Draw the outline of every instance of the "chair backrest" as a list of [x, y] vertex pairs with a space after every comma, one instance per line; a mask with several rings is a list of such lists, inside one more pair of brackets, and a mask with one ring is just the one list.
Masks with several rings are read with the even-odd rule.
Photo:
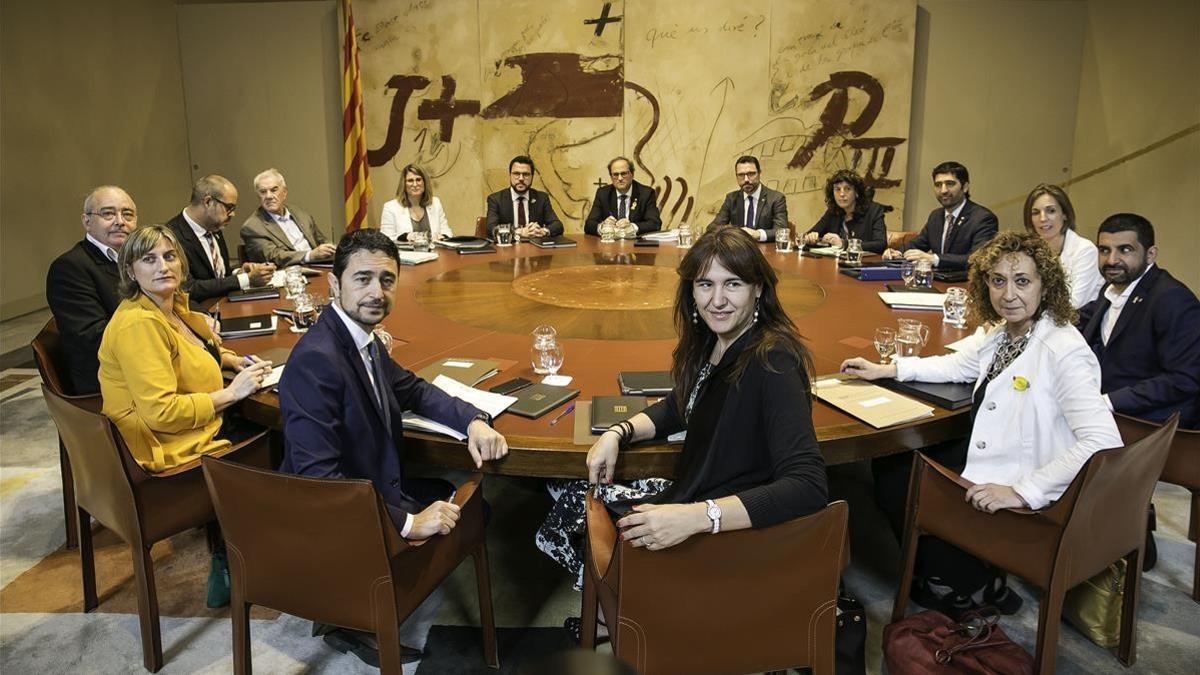
[[55, 320], [52, 316], [31, 342], [36, 365], [44, 384], [57, 394], [64, 395], [74, 391], [70, 384], [65, 381], [68, 371], [66, 364], [65, 354], [62, 349], [59, 332]]
[[[1177, 428], [1171, 446], [1160, 480], [1194, 490], [1200, 490], [1200, 430], [1194, 430]], [[1160, 424], [1118, 413], [1114, 416], [1123, 439], [1127, 444], [1140, 439], [1158, 429]]]
[[1146, 509], [1165, 463], [1179, 415], [1175, 415], [1160, 428], [1127, 446], [1096, 452], [1084, 466], [1076, 480], [1081, 483], [1078, 495], [1064, 529], [1059, 557], [1070, 557], [1068, 587], [1090, 577], [1143, 544], [1146, 522]]
[[264, 470], [206, 456], [202, 460], [205, 478], [227, 545], [230, 570], [243, 589], [245, 601], [303, 617], [352, 628], [372, 630], [378, 605], [394, 596], [384, 526], [394, 529], [370, 481], [317, 479]]
[[828, 664], [827, 672], [832, 672], [837, 588], [846, 561], [847, 503], [838, 500], [817, 513], [768, 528], [733, 531], [713, 536], [695, 536], [667, 551], [649, 551], [621, 541], [613, 564], [619, 565], [618, 624], [609, 619], [610, 631], [617, 630], [616, 654], [642, 672], [727, 673], [785, 669], [790, 666]]
[[94, 409], [99, 396], [75, 397], [64, 396], [44, 384], [42, 388], [47, 406], [69, 456], [75, 487], [75, 502], [93, 517], [118, 534], [126, 541], [133, 541], [138, 528], [136, 507], [130, 480], [115, 437], [115, 429], [103, 414]]
[[478, 238], [487, 238], [488, 234], [486, 226], [486, 217], [480, 215], [476, 220], [474, 236]]

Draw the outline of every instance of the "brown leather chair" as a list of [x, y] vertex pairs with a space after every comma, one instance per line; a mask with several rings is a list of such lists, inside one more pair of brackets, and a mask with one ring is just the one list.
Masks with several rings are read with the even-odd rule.
[[[80, 405], [81, 401], [95, 401], [100, 397], [64, 397], [43, 385], [46, 403], [62, 437], [74, 471], [77, 505], [79, 545], [85, 613], [98, 607], [90, 518], [95, 518], [130, 545], [137, 589], [144, 667], [152, 673], [164, 665], [153, 566], [150, 551], [153, 544], [184, 531], [214, 522], [216, 518], [197, 460], [159, 473], [149, 473], [135, 461], [115, 427], [103, 414]], [[216, 454], [263, 466], [269, 464], [269, 445], [264, 432]]]
[[649, 551], [618, 540], [615, 525], [603, 504], [587, 493], [587, 551], [585, 558], [582, 643], [588, 649], [595, 645], [598, 602], [607, 620], [614, 654], [644, 674], [665, 673], [711, 674], [770, 671], [808, 665], [815, 675], [834, 674], [834, 640], [837, 590], [840, 576], [847, 561], [848, 504], [835, 501], [820, 512], [768, 528], [733, 531], [713, 536], [694, 536], [669, 550]]
[[[1188, 536], [1189, 540], [1197, 543], [1200, 526], [1200, 430], [1177, 429], [1164, 467], [1159, 480], [1186, 488], [1191, 492], [1191, 505]], [[1117, 413], [1114, 416], [1123, 439], [1128, 443], [1139, 439], [1158, 429], [1159, 425], [1153, 422]], [[1194, 562], [1192, 596], [1193, 600], [1200, 602], [1200, 543], [1197, 544]]]
[[[51, 318], [30, 343], [43, 384], [60, 396], [67, 396], [68, 392], [60, 373], [65, 369], [65, 358], [60, 341], [55, 318]], [[67, 549], [75, 549], [78, 545], [74, 486], [69, 458], [60, 434], [59, 438], [60, 458], [60, 467]], [[95, 410], [99, 410], [100, 406], [99, 395], [88, 405]]]
[[401, 673], [399, 624], [469, 555], [474, 558], [483, 635], [484, 655], [489, 667], [499, 668], [496, 644], [479, 472], [458, 488], [453, 501], [461, 507], [461, 518], [450, 534], [412, 543], [401, 538], [370, 481], [311, 478], [263, 470], [205, 456], [203, 470], [226, 540], [231, 577], [234, 671], [241, 675], [252, 672], [249, 614], [252, 605], [260, 605], [319, 622], [373, 633], [377, 635], [381, 673]]
[[1059, 500], [1041, 510], [1014, 509], [988, 514], [977, 510], [964, 500], [968, 481], [917, 452], [908, 494], [908, 515], [903, 552], [903, 572], [893, 608], [892, 622], [903, 618], [911, 587], [918, 537], [924, 535], [934, 535], [995, 566], [1020, 577], [1042, 590], [1035, 658], [1036, 672], [1047, 674], [1055, 672], [1056, 643], [1065, 592], [1102, 571], [1119, 557], [1127, 561], [1118, 659], [1127, 666], [1136, 661], [1136, 609], [1149, 501], [1167, 455], [1178, 417], [1174, 417], [1160, 429], [1134, 443], [1093, 454]]
[[888, 231], [887, 236], [887, 244], [888, 248], [900, 250], [919, 233], [915, 231]]
[[476, 220], [474, 236], [478, 238], [489, 238], [489, 237], [486, 225], [486, 216], [479, 216]]

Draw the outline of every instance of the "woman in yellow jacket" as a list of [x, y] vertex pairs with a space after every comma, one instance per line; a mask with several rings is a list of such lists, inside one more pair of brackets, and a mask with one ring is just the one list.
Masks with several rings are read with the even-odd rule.
[[[230, 445], [230, 441], [219, 437], [222, 423], [221, 411], [256, 391], [270, 370], [270, 363], [250, 357], [244, 359], [230, 350], [221, 348], [204, 315], [191, 311], [181, 285], [188, 273], [186, 260], [172, 231], [160, 226], [147, 226], [132, 233], [120, 250], [119, 262], [121, 302], [104, 331], [99, 352], [99, 375], [104, 413], [114, 422], [135, 459], [150, 472], [164, 471]], [[214, 553], [213, 572], [209, 578], [209, 604], [229, 602], [223, 552]], [[226, 387], [221, 372], [222, 365], [238, 372]]]

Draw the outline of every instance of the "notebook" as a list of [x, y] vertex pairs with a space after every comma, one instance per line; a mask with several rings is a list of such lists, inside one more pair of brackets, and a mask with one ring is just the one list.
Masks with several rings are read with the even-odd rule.
[[674, 385], [669, 371], [624, 371], [618, 374], [618, 383], [621, 393], [625, 395], [635, 395], [664, 396], [671, 392]]
[[436, 246], [456, 250], [482, 249], [489, 248], [491, 244], [490, 240], [471, 236], [456, 236], [448, 238], [436, 240], [432, 243]]
[[540, 248], [558, 248], [575, 247], [578, 245], [576, 240], [571, 239], [560, 235], [552, 237], [530, 237], [529, 242]]
[[524, 417], [536, 419], [579, 395], [580, 390], [538, 383], [520, 390], [515, 393], [517, 400], [507, 411]]
[[883, 428], [933, 416], [933, 408], [917, 401], [866, 381], [841, 375], [818, 378], [813, 384], [816, 396], [821, 400], [877, 428]]
[[412, 266], [428, 262], [434, 261], [438, 259], [438, 254], [432, 251], [428, 252], [406, 251], [403, 250], [399, 252], [399, 260], [401, 265]]
[[906, 382], [890, 379], [877, 380], [879, 385], [898, 392], [910, 395], [949, 410], [957, 410], [972, 405], [974, 383], [958, 383]]
[[242, 317], [221, 317], [221, 324], [220, 337], [227, 339], [274, 334], [276, 330], [277, 318], [274, 314], [262, 314]]
[[439, 375], [443, 375], [468, 386], [474, 386], [480, 382], [496, 374], [499, 370], [499, 364], [494, 361], [482, 359], [460, 358], [446, 358], [435, 362], [417, 371], [416, 375], [429, 382], [433, 382]]
[[252, 288], [245, 290], [232, 291], [225, 297], [232, 302], [238, 302], [271, 299], [277, 299], [281, 297], [278, 289], [270, 286], [260, 288]]
[[644, 410], [647, 406], [647, 398], [643, 396], [598, 396], [593, 398], [591, 409], [591, 417], [590, 428], [593, 433], [600, 433], [619, 422], [623, 421]]
[[931, 311], [942, 311], [945, 298], [944, 294], [938, 293], [912, 292], [878, 292], [880, 299], [892, 309]]

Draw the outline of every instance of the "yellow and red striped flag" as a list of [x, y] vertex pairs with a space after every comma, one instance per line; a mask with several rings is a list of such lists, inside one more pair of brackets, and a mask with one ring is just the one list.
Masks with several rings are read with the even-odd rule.
[[342, 85], [344, 154], [344, 203], [347, 233], [368, 226], [368, 202], [372, 192], [367, 161], [366, 137], [357, 44], [351, 4], [351, 0], [341, 0], [346, 23]]

